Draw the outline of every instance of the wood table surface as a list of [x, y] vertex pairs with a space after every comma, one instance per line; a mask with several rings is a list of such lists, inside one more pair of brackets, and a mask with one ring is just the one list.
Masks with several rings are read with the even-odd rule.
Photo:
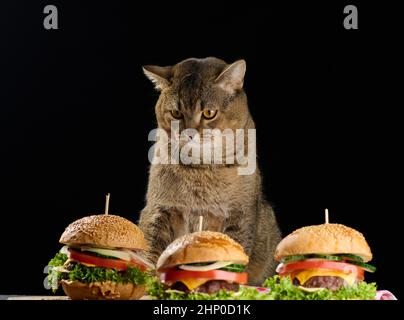
[[66, 296], [41, 296], [23, 295], [0, 295], [0, 300], [68, 300], [70, 299]]
[[[66, 296], [55, 296], [51, 295], [47, 296], [43, 296], [23, 295], [0, 295], [0, 300], [70, 300], [70, 298]], [[146, 295], [139, 299], [142, 300], [152, 300], [151, 296]]]

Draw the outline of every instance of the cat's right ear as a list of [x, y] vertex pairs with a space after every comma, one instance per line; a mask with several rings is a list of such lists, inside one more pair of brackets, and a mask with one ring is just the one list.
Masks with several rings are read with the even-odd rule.
[[246, 70], [246, 64], [245, 60], [238, 60], [225, 68], [216, 79], [215, 82], [220, 87], [230, 93], [234, 93], [234, 91], [242, 89]]
[[164, 67], [149, 65], [143, 66], [143, 68], [145, 74], [153, 83], [154, 84], [156, 89], [160, 91], [166, 88], [171, 84], [170, 80], [172, 76], [173, 71], [171, 66]]

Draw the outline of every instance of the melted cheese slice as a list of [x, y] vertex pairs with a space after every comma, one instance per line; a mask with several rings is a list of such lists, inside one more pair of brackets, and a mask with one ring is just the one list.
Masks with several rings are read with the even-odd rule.
[[343, 278], [349, 285], [353, 285], [354, 284], [356, 279], [355, 275], [351, 273], [349, 274], [342, 272], [334, 270], [320, 269], [317, 269], [313, 270], [305, 270], [300, 272], [295, 276], [299, 281], [302, 286], [306, 282], [311, 278], [317, 276], [331, 276]]
[[88, 267], [97, 267], [96, 265], [92, 264], [85, 263], [70, 259], [67, 259], [63, 266], [65, 266], [69, 263], [73, 261]]
[[189, 290], [193, 290], [199, 286], [209, 281], [211, 279], [196, 279], [188, 278], [190, 279], [185, 279], [177, 280], [185, 284]]
[[96, 265], [92, 264], [85, 263], [81, 262], [78, 262], [81, 264], [87, 267], [98, 267]]

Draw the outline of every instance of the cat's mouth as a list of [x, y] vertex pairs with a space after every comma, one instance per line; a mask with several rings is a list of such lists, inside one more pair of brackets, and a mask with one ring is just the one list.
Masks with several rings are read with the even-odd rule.
[[210, 144], [215, 143], [214, 138], [214, 136], [210, 134], [187, 134], [181, 133], [183, 134], [174, 134], [172, 138], [171, 139], [171, 143], [175, 143], [182, 147], [186, 145], [193, 146], [201, 145], [206, 144]]
[[[194, 132], [182, 131], [181, 134], [177, 134], [173, 131], [162, 135], [158, 144], [160, 147], [155, 151], [159, 159], [170, 159], [170, 161], [162, 160], [165, 163], [192, 165], [245, 165], [247, 162], [247, 150], [250, 150], [250, 147], [245, 148], [245, 137], [242, 130], [237, 130], [231, 132], [229, 128], [225, 133], [217, 134], [219, 133], [209, 134]], [[234, 132], [235, 135], [228, 134]]]
[[223, 149], [223, 141], [219, 141], [210, 136], [201, 136], [197, 137], [186, 137], [175, 141], [175, 142], [181, 150], [182, 148], [194, 150], [199, 149], [201, 153], [205, 150], [206, 150], [210, 149], [213, 153], [217, 148]]
[[[230, 148], [226, 147], [226, 141], [223, 139], [219, 141], [218, 139], [208, 135], [209, 136], [189, 137], [184, 137], [177, 139], [171, 139], [170, 144], [172, 149], [173, 149], [180, 155], [180, 159], [186, 153], [188, 158], [192, 163], [198, 160], [205, 164], [219, 164], [226, 163], [229, 157], [233, 159], [235, 156], [235, 152], [234, 148]], [[235, 163], [232, 160], [231, 163]]]

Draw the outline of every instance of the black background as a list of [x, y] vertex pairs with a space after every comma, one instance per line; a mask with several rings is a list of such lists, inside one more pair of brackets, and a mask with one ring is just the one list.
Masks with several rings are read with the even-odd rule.
[[[0, 240], [2, 245], [0, 294], [45, 294], [43, 267], [59, 248], [58, 239], [67, 224], [83, 216], [103, 211], [105, 193], [111, 192], [111, 212], [136, 221], [144, 203], [148, 172], [147, 152], [151, 144], [147, 139], [148, 132], [155, 127], [154, 106], [158, 94], [142, 73], [141, 64], [170, 65], [189, 57], [215, 56], [230, 62], [243, 58], [248, 62], [245, 86], [251, 111], [256, 122], [259, 163], [263, 173], [265, 194], [274, 206], [284, 236], [299, 226], [323, 223], [323, 209], [329, 207], [331, 221], [346, 224], [364, 233], [373, 251], [378, 272], [367, 279], [378, 282], [380, 288], [399, 293], [397, 256], [401, 251], [400, 230], [402, 186], [398, 185], [399, 122], [397, 97], [402, 75], [398, 72], [400, 32], [396, 9], [390, 4], [344, 2], [327, 5], [317, 2], [270, 4], [266, 6], [251, 3], [220, 2], [148, 3], [81, 1], [48, 2], [34, 1], [2, 1], [0, 12], [1, 52], [0, 99]], [[59, 11], [59, 31], [43, 29], [43, 9], [46, 4], [56, 4]], [[346, 4], [357, 4], [359, 12], [359, 30], [345, 30], [343, 9]]]

